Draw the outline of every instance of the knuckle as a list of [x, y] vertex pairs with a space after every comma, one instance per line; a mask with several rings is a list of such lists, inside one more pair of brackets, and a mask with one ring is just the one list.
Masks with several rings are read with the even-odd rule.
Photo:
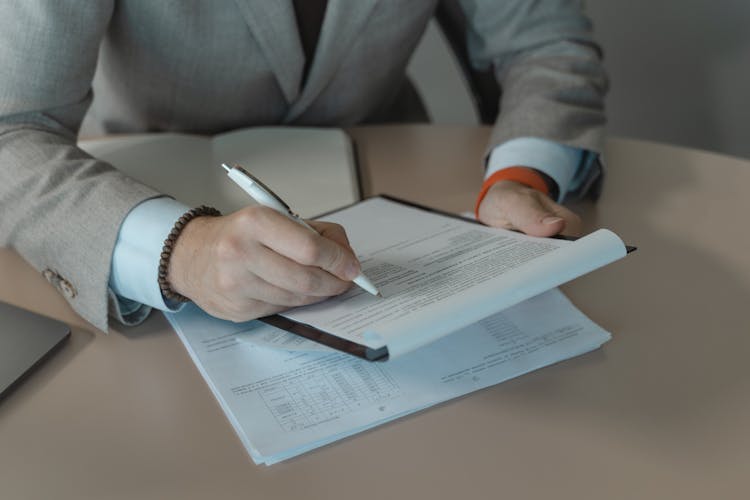
[[252, 226], [257, 223], [258, 215], [258, 207], [247, 207], [243, 209], [236, 212], [234, 216], [238, 224], [245, 226]]
[[251, 206], [236, 212], [237, 222], [244, 227], [242, 228], [253, 230], [261, 229], [268, 226], [268, 225], [275, 213], [272, 209], [264, 206]]
[[242, 245], [238, 237], [231, 235], [226, 235], [218, 240], [215, 245], [216, 253], [218, 258], [224, 260], [233, 260], [240, 254]]

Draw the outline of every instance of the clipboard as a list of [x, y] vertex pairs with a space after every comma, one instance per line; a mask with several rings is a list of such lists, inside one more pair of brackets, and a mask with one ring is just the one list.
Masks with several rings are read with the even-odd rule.
[[[330, 333], [308, 324], [300, 322], [278, 314], [257, 318], [262, 322], [339, 351], [370, 361], [386, 361], [389, 357], [388, 347], [372, 348]], [[484, 226], [481, 222], [471, 218], [433, 208], [385, 194], [381, 194], [364, 199], [379, 198], [420, 210], [467, 222]], [[317, 217], [324, 217], [357, 205], [360, 201], [345, 206], [322, 214]], [[572, 241], [577, 241], [578, 237], [563, 236], [559, 235], [551, 238]], [[625, 245], [627, 254], [634, 252], [638, 247]]]

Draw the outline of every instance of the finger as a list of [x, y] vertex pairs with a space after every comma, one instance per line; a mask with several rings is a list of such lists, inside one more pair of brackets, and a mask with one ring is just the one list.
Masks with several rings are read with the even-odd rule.
[[204, 302], [196, 302], [201, 308], [213, 316], [234, 321], [246, 321], [295, 307], [307, 305], [324, 300], [325, 297], [306, 296], [292, 293], [269, 284], [255, 277], [252, 287], [244, 291], [252, 294], [246, 296], [241, 290], [230, 295], [214, 296]]
[[316, 267], [302, 265], [261, 245], [254, 253], [254, 259], [248, 262], [253, 265], [248, 269], [265, 281], [279, 288], [301, 295], [323, 298], [340, 294], [350, 288], [352, 282], [342, 280], [328, 272]]
[[548, 197], [544, 197], [543, 202], [548, 209], [556, 215], [564, 219], [565, 223], [564, 227], [560, 232], [563, 234], [571, 236], [580, 236], [583, 231], [583, 227], [581, 219], [576, 213], [564, 206], [556, 203]]
[[269, 283], [265, 280], [256, 278], [253, 282], [252, 288], [247, 289], [240, 299], [234, 302], [249, 303], [244, 308], [248, 308], [253, 305], [258, 301], [276, 306], [281, 306], [285, 308], [294, 307], [310, 304], [324, 299], [326, 297], [305, 295], [281, 288]]
[[515, 182], [500, 182], [491, 188], [480, 207], [480, 219], [494, 226], [520, 230], [527, 234], [535, 236], [551, 236], [560, 232], [565, 226], [565, 219], [552, 210], [545, 201], [548, 197], [540, 192]]
[[[209, 288], [214, 291], [214, 300], [218, 303], [224, 303], [228, 305], [242, 303], [248, 300], [258, 300], [288, 307], [302, 305], [327, 297], [329, 295], [311, 295], [299, 290], [291, 290], [280, 287], [263, 279], [254, 269], [268, 264], [267, 257], [277, 255], [260, 245], [255, 246], [252, 259], [239, 259], [233, 262], [223, 262], [221, 267], [215, 270]], [[332, 280], [338, 279], [322, 270], [314, 268], [302, 268], [308, 270], [312, 269]], [[339, 280], [342, 289], [349, 283]], [[267, 254], [261, 262], [257, 261], [263, 254]], [[275, 257], [282, 259], [279, 255]], [[301, 267], [298, 263], [294, 265]]]
[[255, 223], [259, 226], [258, 237], [260, 242], [276, 252], [306, 266], [315, 266], [325, 270], [343, 280], [349, 281], [355, 278], [360, 272], [359, 263], [350, 248], [310, 230], [273, 211], [264, 211]]
[[345, 230], [341, 225], [333, 223], [320, 221], [305, 221], [317, 230], [321, 236], [328, 238], [351, 250], [351, 246]]

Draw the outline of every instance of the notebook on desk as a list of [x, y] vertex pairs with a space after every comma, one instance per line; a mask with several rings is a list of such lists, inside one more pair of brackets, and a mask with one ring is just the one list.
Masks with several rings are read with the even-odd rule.
[[354, 150], [348, 135], [340, 129], [325, 128], [277, 127], [258, 127], [242, 129], [214, 136], [205, 136], [171, 133], [127, 135], [79, 141], [79, 146], [90, 154], [111, 164], [128, 175], [190, 206], [211, 205], [227, 214], [254, 202], [227, 178], [218, 167], [222, 163], [238, 163], [245, 166], [272, 188], [283, 198], [293, 204], [302, 217], [311, 217], [360, 200], [360, 186]]

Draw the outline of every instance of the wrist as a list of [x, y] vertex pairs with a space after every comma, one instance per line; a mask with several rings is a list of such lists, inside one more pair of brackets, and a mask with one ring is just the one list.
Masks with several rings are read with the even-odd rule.
[[190, 207], [165, 196], [144, 201], [132, 209], [122, 222], [112, 254], [111, 271], [109, 279], [109, 286], [121, 303], [126, 299], [162, 310], [174, 310], [177, 304], [165, 302], [158, 280], [159, 265], [165, 238], [170, 232], [179, 218], [188, 211]]
[[[553, 182], [548, 182], [550, 190], [549, 195], [554, 201], [559, 202], [563, 199], [565, 194], [572, 190], [573, 180], [580, 168], [583, 157], [587, 156], [586, 151], [550, 140], [536, 137], [517, 137], [494, 147], [487, 160], [487, 177], [496, 172], [514, 166], [531, 167], [537, 171], [549, 177]], [[555, 187], [557, 191], [557, 196], [555, 196]]]
[[496, 171], [485, 180], [480, 191], [475, 204], [475, 216], [479, 219], [479, 208], [486, 195], [492, 186], [502, 181], [511, 181], [539, 191], [547, 195], [551, 194], [550, 187], [550, 183], [556, 187], [556, 182], [541, 172], [533, 168], [520, 166], [515, 166]]
[[199, 252], [203, 247], [203, 242], [211, 240], [205, 236], [206, 230], [210, 228], [211, 219], [221, 214], [211, 207], [202, 206], [188, 211], [176, 222], [174, 227], [164, 242], [159, 268], [159, 283], [162, 293], [166, 299], [181, 302], [189, 301], [191, 294], [193, 280], [191, 279], [194, 263]]

